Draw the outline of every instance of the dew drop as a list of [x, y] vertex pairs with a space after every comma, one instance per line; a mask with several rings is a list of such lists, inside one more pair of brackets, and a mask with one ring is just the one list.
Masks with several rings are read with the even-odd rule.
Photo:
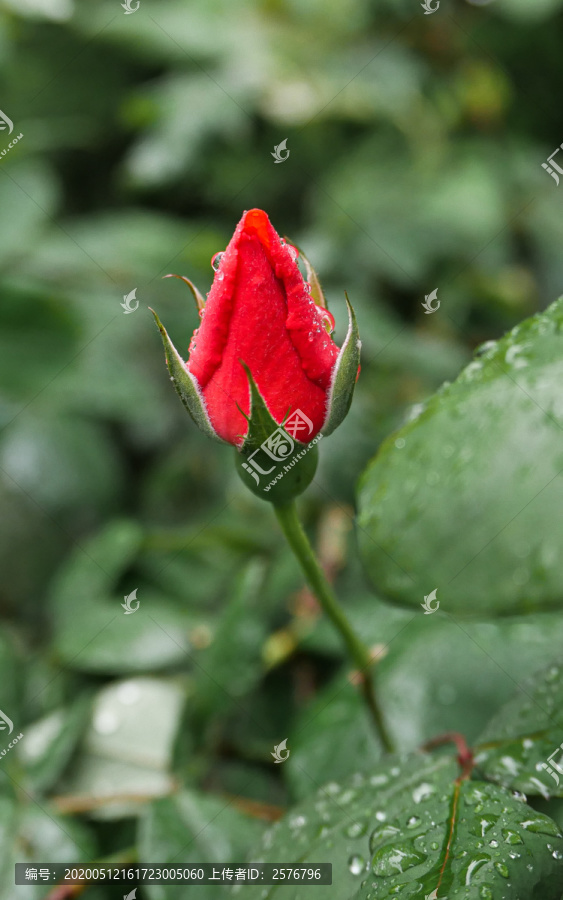
[[465, 887], [472, 884], [473, 875], [484, 865], [490, 861], [490, 857], [488, 855], [482, 854], [473, 859], [464, 870], [465, 877], [464, 880]]
[[408, 829], [414, 828], [418, 826], [420, 822], [420, 818], [416, 816], [411, 816], [407, 821], [406, 825]]
[[219, 252], [213, 255], [211, 260], [211, 264], [212, 268], [216, 271], [218, 270], [221, 263], [222, 258], [224, 254], [223, 252]]
[[377, 811], [375, 814], [375, 818], [379, 821], [385, 821], [387, 817], [386, 813], [382, 811]]
[[381, 877], [388, 877], [394, 874], [404, 872], [408, 869], [425, 861], [426, 855], [415, 850], [410, 843], [401, 843], [393, 845], [382, 847], [375, 855], [372, 860], [372, 870], [375, 875]]
[[548, 670], [545, 675], [545, 680], [547, 683], [551, 683], [555, 681], [559, 678], [560, 673], [560, 669], [556, 666], [551, 666]]
[[364, 871], [366, 864], [364, 858], [358, 854], [354, 854], [349, 858], [348, 863], [348, 867], [351, 874], [356, 875], [360, 875]]
[[422, 801], [427, 799], [434, 794], [436, 790], [434, 786], [427, 783], [423, 783], [413, 789], [413, 801], [417, 804]]
[[321, 317], [323, 326], [328, 334], [332, 334], [335, 328], [335, 321], [333, 316], [328, 310], [323, 308], [319, 308], [319, 313]]
[[559, 829], [555, 822], [546, 817], [538, 818], [534, 819], [530, 819], [520, 823], [521, 827], [534, 833], [538, 833], [551, 836], [562, 837]]
[[481, 816], [481, 818], [471, 826], [470, 831], [477, 836], [484, 837], [495, 825], [498, 820], [498, 816], [490, 814]]
[[374, 775], [370, 777], [369, 781], [370, 785], [375, 786], [380, 786], [384, 785], [388, 783], [388, 779], [386, 775], [380, 774], [382, 775]]
[[510, 829], [503, 829], [502, 834], [503, 838], [506, 843], [513, 844], [519, 844], [523, 843], [521, 836], [516, 832]]
[[481, 356], [490, 351], [494, 350], [497, 346], [497, 342], [490, 340], [480, 345], [476, 350], [476, 355]]
[[482, 900], [493, 900], [494, 895], [490, 887], [486, 885], [481, 886], [479, 891], [479, 895]]
[[502, 877], [507, 878], [509, 877], [509, 871], [506, 865], [500, 862], [495, 862], [494, 866], [497, 871]]
[[374, 830], [370, 836], [369, 843], [370, 852], [373, 854], [380, 845], [387, 842], [389, 838], [394, 838], [400, 833], [400, 829], [390, 824], [388, 824]]
[[361, 837], [366, 833], [367, 829], [367, 822], [354, 822], [347, 826], [344, 833], [347, 837], [354, 838]]

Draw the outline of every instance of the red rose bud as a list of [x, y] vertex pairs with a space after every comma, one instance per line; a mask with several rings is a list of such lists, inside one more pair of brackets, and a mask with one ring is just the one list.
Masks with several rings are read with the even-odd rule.
[[[225, 252], [215, 256], [212, 262], [216, 272], [204, 309], [199, 311], [203, 321], [193, 334], [187, 363], [183, 362], [156, 316], [164, 342], [169, 372], [182, 401], [198, 425], [209, 435], [247, 452], [255, 445], [262, 428], [252, 435], [251, 421], [258, 412], [256, 398], [260, 398], [276, 429], [286, 421], [288, 433], [298, 442], [309, 443], [320, 431], [324, 437], [337, 427], [348, 413], [358, 369], [360, 344], [354, 314], [349, 303], [349, 331], [341, 351], [332, 340], [333, 319], [326, 308], [318, 280], [309, 263], [305, 260], [309, 282], [304, 281], [296, 261], [297, 251], [278, 236], [264, 211], [254, 209], [244, 214]], [[203, 298], [188, 279], [184, 278], [200, 307]]]

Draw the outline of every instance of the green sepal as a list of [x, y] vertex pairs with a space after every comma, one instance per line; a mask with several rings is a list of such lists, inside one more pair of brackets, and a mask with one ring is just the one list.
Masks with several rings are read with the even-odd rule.
[[188, 371], [185, 364], [169, 337], [157, 314], [151, 309], [162, 337], [165, 350], [166, 362], [171, 379], [178, 394], [183, 404], [198, 428], [208, 436], [222, 443], [226, 443], [215, 431], [210, 421], [203, 397], [195, 379]]
[[174, 277], [184, 282], [190, 289], [197, 306], [198, 312], [202, 312], [205, 307], [205, 299], [201, 293], [191, 280], [184, 276], [172, 273], [162, 276], [165, 278]]
[[327, 414], [322, 427], [323, 437], [331, 434], [342, 422], [346, 416], [351, 405], [358, 373], [360, 358], [361, 343], [355, 313], [346, 293], [345, 294], [349, 317], [349, 326], [345, 341], [342, 346], [333, 371], [327, 405]]
[[[286, 432], [272, 417], [247, 365], [241, 361], [248, 378], [250, 393], [250, 415], [245, 417], [249, 424], [248, 432], [240, 449], [236, 451], [236, 467], [241, 480], [257, 496], [276, 505], [289, 502], [303, 492], [314, 478], [318, 460], [317, 442], [323, 437], [319, 434], [306, 444], [298, 441]], [[285, 421], [295, 410], [289, 409]], [[267, 442], [267, 450], [262, 446]]]

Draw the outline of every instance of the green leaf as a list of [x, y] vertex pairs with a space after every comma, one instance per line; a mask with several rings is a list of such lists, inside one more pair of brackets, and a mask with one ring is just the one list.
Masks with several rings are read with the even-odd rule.
[[92, 836], [82, 824], [58, 813], [43, 801], [39, 804], [26, 799], [17, 804], [8, 796], [0, 796], [0, 900], [13, 900], [15, 895], [30, 900], [47, 897], [53, 888], [40, 883], [14, 890], [14, 864], [18, 862], [31, 864], [55, 862], [65, 863], [90, 862], [96, 857], [96, 848]]
[[372, 840], [371, 872], [353, 900], [384, 900], [398, 896], [454, 900], [517, 900], [524, 897], [534, 900], [558, 900], [563, 876], [563, 836], [555, 822], [497, 786], [476, 780], [447, 785], [441, 784], [436, 796], [416, 807], [410, 797], [398, 815], [388, 817], [377, 839]]
[[[557, 655], [563, 642], [563, 619], [557, 614], [538, 614], [509, 620], [501, 619], [492, 623], [470, 622], [457, 623], [439, 612], [427, 617], [421, 612], [415, 617], [388, 605], [376, 604], [371, 599], [372, 622], [363, 614], [351, 619], [370, 647], [379, 640], [387, 645], [386, 653], [377, 665], [377, 683], [386, 721], [397, 745], [404, 750], [414, 749], [438, 734], [450, 731], [462, 732], [470, 744], [476, 741], [491, 717], [512, 696], [517, 685], [537, 671], [544, 661]], [[314, 701], [301, 713], [289, 736], [290, 758], [284, 766], [295, 798], [305, 797], [313, 788], [308, 772], [314, 772], [317, 779], [338, 779], [353, 771], [364, 771], [373, 763], [377, 747], [360, 693], [348, 680], [348, 666], [316, 694]], [[345, 733], [348, 739], [343, 743], [340, 736]], [[552, 750], [563, 740], [563, 734]]]
[[68, 609], [76, 611], [79, 602], [86, 596], [92, 597], [110, 594], [116, 581], [132, 562], [138, 553], [143, 536], [142, 528], [131, 520], [117, 520], [109, 523], [96, 535], [82, 545], [78, 545], [60, 570], [52, 586], [51, 592], [57, 610]]
[[[563, 869], [563, 837], [555, 822], [496, 785], [474, 781], [458, 781], [458, 766], [452, 756], [413, 755], [392, 758], [378, 765], [370, 774], [353, 776], [346, 784], [329, 783], [311, 798], [294, 809], [264, 836], [261, 850], [251, 859], [304, 864], [330, 860], [333, 866], [333, 887], [323, 889], [323, 895], [338, 900], [384, 900], [395, 896], [456, 900], [519, 900], [524, 897], [545, 900], [558, 900]], [[276, 887], [247, 889], [249, 899], [271, 897]]]
[[[305, 797], [313, 792], [320, 781], [343, 779], [352, 772], [365, 771], [382, 755], [382, 748], [376, 736], [362, 697], [357, 687], [351, 684], [346, 675], [337, 678], [327, 687], [319, 692], [312, 703], [299, 717], [293, 730], [290, 734], [288, 745], [291, 749], [291, 755], [284, 767], [284, 772], [290, 784], [294, 798]], [[341, 740], [344, 733], [347, 740]]]
[[24, 730], [24, 738], [18, 747], [18, 755], [35, 790], [44, 791], [55, 784], [67, 765], [85, 729], [91, 705], [90, 697], [85, 692], [68, 708], [58, 708], [38, 721], [26, 726]]
[[[54, 647], [59, 657], [72, 669], [92, 672], [126, 673], [169, 667], [186, 659], [191, 649], [186, 633], [195, 616], [187, 609], [171, 602], [164, 594], [137, 582], [139, 608], [132, 614], [126, 614], [123, 607], [125, 593], [117, 588], [117, 581], [137, 558], [143, 537], [143, 530], [135, 523], [124, 520], [110, 523], [99, 533], [74, 551], [63, 566], [52, 587], [51, 598], [54, 622]], [[128, 584], [127, 595], [131, 593], [134, 583]]]
[[[208, 862], [225, 865], [231, 862], [244, 861], [249, 845], [256, 841], [262, 830], [261, 823], [241, 813], [226, 799], [194, 791], [183, 790], [176, 795], [153, 802], [139, 822], [139, 857], [149, 863], [155, 862], [173, 865], [189, 865], [193, 863]], [[146, 887], [148, 896], [153, 900], [174, 900], [178, 895], [178, 888], [174, 886], [155, 886]], [[225, 887], [211, 886], [206, 888], [206, 896], [212, 897], [228, 895]]]
[[510, 788], [532, 795], [563, 797], [563, 666], [552, 664], [525, 682], [516, 696], [501, 708], [488, 724], [479, 739], [476, 751], [476, 764], [486, 777]]
[[[373, 834], [378, 834], [389, 818], [399, 814], [409, 802], [418, 810], [437, 792], [437, 784], [449, 785], [458, 774], [457, 762], [450, 756], [429, 756], [420, 754], [393, 757], [371, 769], [370, 774], [357, 774], [342, 783], [330, 782], [293, 809], [264, 835], [261, 845], [247, 857], [255, 861], [308, 864], [330, 861], [333, 866], [333, 887], [324, 887], [322, 897], [344, 900], [353, 896], [360, 884], [360, 877], [370, 858], [370, 843]], [[245, 887], [245, 896], [250, 900], [270, 897], [278, 890], [274, 887]], [[420, 799], [419, 805], [413, 800], [413, 794]], [[309, 773], [313, 780], [316, 774], [314, 770]], [[360, 873], [354, 873], [361, 863]]]
[[138, 813], [140, 804], [171, 792], [173, 785], [171, 770], [174, 741], [185, 699], [185, 690], [181, 684], [171, 680], [148, 677], [139, 677], [111, 683], [98, 692], [93, 704], [91, 719], [83, 741], [82, 752], [64, 781], [64, 792], [88, 806], [104, 808], [103, 815], [121, 817]]
[[206, 723], [213, 719], [216, 727], [218, 716], [233, 708], [237, 709], [239, 701], [254, 688], [264, 670], [264, 664], [261, 656], [263, 643], [267, 634], [267, 621], [265, 616], [263, 592], [264, 586], [265, 567], [263, 561], [255, 559], [242, 570], [225, 602], [225, 606], [209, 647], [198, 652], [194, 676], [196, 683], [194, 702], [197, 706], [196, 715]]
[[542, 314], [526, 320], [498, 342], [488, 342], [453, 384], [444, 386], [411, 421], [387, 440], [361, 479], [359, 495], [359, 532], [362, 555], [370, 578], [380, 591], [396, 601], [417, 608], [435, 587], [442, 611], [505, 614], [560, 606], [563, 568], [559, 522], [563, 498], [561, 438], [563, 423], [563, 407], [560, 401], [563, 372], [563, 298]]

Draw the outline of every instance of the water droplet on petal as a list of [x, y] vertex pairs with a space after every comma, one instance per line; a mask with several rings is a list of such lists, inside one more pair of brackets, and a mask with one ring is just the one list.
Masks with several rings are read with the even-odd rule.
[[318, 308], [318, 311], [321, 317], [324, 328], [328, 334], [332, 334], [335, 328], [335, 321], [333, 316], [328, 309], [322, 308]]
[[219, 252], [213, 255], [211, 261], [211, 265], [216, 272], [219, 268], [224, 252]]

